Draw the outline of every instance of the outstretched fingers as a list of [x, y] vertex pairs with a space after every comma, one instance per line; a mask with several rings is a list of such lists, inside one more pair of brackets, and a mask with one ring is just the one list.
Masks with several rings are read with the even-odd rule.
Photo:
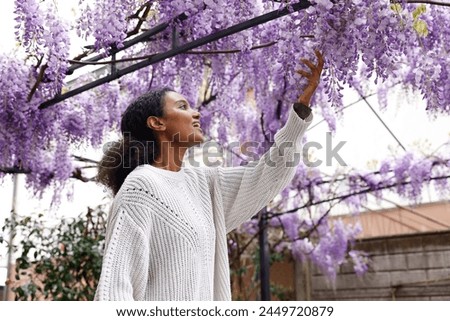
[[318, 60], [318, 63], [317, 68], [319, 71], [320, 73], [323, 69], [324, 63], [324, 59], [322, 53], [318, 50], [316, 48], [315, 53]]
[[301, 75], [307, 78], [311, 77], [311, 74], [303, 70], [297, 70], [296, 72]]
[[317, 58], [317, 65], [314, 64], [314, 63], [307, 59], [301, 59], [300, 61], [306, 65], [310, 70], [309, 72], [301, 69], [300, 70], [296, 70], [297, 73], [305, 77], [309, 80], [313, 80], [314, 82], [318, 82], [321, 73], [324, 65], [324, 61], [323, 56], [318, 50], [314, 50]]
[[319, 84], [322, 71], [324, 64], [324, 59], [322, 54], [319, 50], [315, 50], [315, 54], [317, 58], [317, 65], [307, 59], [301, 59], [300, 61], [306, 65], [310, 70], [309, 72], [301, 69], [295, 71], [299, 74], [305, 77], [308, 81], [303, 91], [298, 100], [302, 104], [309, 105], [311, 99]]
[[301, 63], [302, 62], [308, 66], [311, 70], [312, 72], [315, 68], [316, 70], [316, 67], [310, 60], [306, 59], [301, 59]]

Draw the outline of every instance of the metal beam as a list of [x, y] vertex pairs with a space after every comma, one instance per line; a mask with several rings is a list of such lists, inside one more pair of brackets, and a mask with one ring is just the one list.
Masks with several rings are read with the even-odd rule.
[[158, 53], [151, 57], [145, 60], [122, 69], [117, 69], [116, 72], [75, 89], [56, 96], [52, 99], [40, 104], [39, 109], [43, 109], [65, 100], [66, 99], [119, 78], [125, 75], [185, 52], [209, 43], [223, 38], [253, 27], [273, 20], [289, 14], [298, 11], [308, 8], [311, 4], [309, 1], [305, 0], [294, 4], [280, 10], [275, 10], [269, 13], [259, 16], [204, 37], [182, 45], [162, 53]]
[[[151, 37], [165, 30], [171, 23], [167, 22], [158, 25], [146, 31], [141, 33], [137, 36], [129, 40], [124, 42], [120, 48], [115, 48], [111, 49], [107, 55], [103, 54], [100, 54], [82, 61], [84, 62], [95, 62], [106, 58], [110, 56], [114, 56], [117, 53], [121, 51], [131, 47], [139, 43], [147, 40]], [[68, 75], [72, 74], [75, 70], [86, 66], [86, 64], [78, 63], [73, 62], [66, 72], [67, 76]], [[187, 16], [183, 13], [176, 17], [173, 21], [182, 21], [187, 19]]]

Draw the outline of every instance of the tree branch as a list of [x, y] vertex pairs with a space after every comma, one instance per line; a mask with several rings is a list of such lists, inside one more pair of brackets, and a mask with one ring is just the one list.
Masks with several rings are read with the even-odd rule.
[[295, 241], [307, 238], [320, 226], [322, 222], [329, 214], [334, 206], [340, 203], [343, 199], [341, 199], [336, 202], [336, 203], [331, 205], [329, 209], [324, 213], [314, 225], [313, 227], [309, 229], [299, 237], [292, 241], [292, 242], [296, 242]]
[[[15, 167], [0, 167], [0, 172], [7, 174], [28, 174], [32, 173], [30, 169], [22, 169]], [[83, 182], [91, 182], [95, 181], [95, 178], [88, 178], [83, 176], [82, 173], [81, 168], [75, 168], [70, 177], [71, 178], [79, 179]]]
[[99, 162], [94, 160], [83, 157], [82, 156], [72, 155], [72, 157], [79, 161], [92, 163], [94, 164], [98, 164]]
[[261, 112], [260, 121], [261, 129], [264, 136], [265, 140], [267, 143], [270, 142], [270, 138], [267, 135], [264, 124], [264, 112]]
[[44, 77], [45, 71], [47, 69], [48, 65], [46, 64], [42, 66], [41, 65], [40, 71], [37, 78], [35, 83], [32, 88], [28, 96], [27, 97], [27, 102], [30, 102], [39, 85], [42, 81]]
[[[136, 13], [128, 17], [129, 20], [134, 19], [138, 19], [138, 22], [133, 30], [127, 32], [127, 38], [138, 33], [139, 32], [142, 25], [150, 11], [151, 7], [152, 1], [148, 1], [139, 8]], [[144, 11], [141, 16], [139, 16], [140, 12], [142, 12], [143, 9]]]
[[[381, 190], [393, 188], [397, 186], [407, 185], [412, 183], [409, 180], [408, 182], [404, 182], [383, 186], [373, 189], [369, 188], [361, 190], [344, 195], [342, 195], [323, 200], [318, 201], [313, 203], [309, 203], [305, 205], [282, 212], [268, 212], [269, 218], [275, 217], [281, 215], [289, 213], [293, 213], [301, 209], [311, 206], [319, 205], [320, 204], [329, 202], [340, 199], [343, 200], [352, 196], [354, 196], [368, 193]], [[431, 177], [428, 181], [445, 179], [449, 179], [450, 175], [445, 176]]]
[[[313, 184], [316, 185], [320, 185], [332, 183], [340, 181], [347, 179], [348, 175], [344, 174], [341, 175], [344, 177], [339, 177], [335, 178], [332, 180], [322, 180], [318, 182], [313, 182], [315, 181], [309, 182], [308, 186]], [[431, 166], [433, 167], [437, 165], [445, 165], [450, 159], [442, 159], [444, 160], [439, 160], [433, 161]], [[372, 175], [379, 175], [381, 171], [376, 171], [368, 173], [365, 176]], [[356, 176], [362, 180], [365, 180], [364, 176], [358, 175]], [[393, 172], [392, 168], [391, 170], [387, 171], [387, 173], [389, 173]]]

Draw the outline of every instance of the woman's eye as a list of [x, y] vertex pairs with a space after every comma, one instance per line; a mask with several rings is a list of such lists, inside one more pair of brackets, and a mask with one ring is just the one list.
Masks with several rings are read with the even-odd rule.
[[187, 105], [183, 105], [185, 104], [181, 105], [180, 104], [180, 108], [187, 109]]

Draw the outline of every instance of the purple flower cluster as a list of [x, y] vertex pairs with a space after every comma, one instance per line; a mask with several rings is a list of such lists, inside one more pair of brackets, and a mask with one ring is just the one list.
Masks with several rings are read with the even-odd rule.
[[129, 28], [128, 23], [128, 18], [139, 6], [139, 2], [132, 0], [95, 0], [94, 3], [81, 3], [84, 5], [78, 18], [76, 28], [78, 35], [85, 38], [92, 35], [95, 39], [95, 49], [108, 51], [113, 46], [120, 48], [127, 36], [127, 32]]
[[334, 281], [340, 265], [350, 260], [353, 264], [356, 273], [359, 275], [363, 274], [367, 269], [368, 263], [365, 253], [359, 251], [351, 250], [350, 249], [356, 237], [361, 231], [361, 226], [357, 224], [353, 226], [344, 224], [341, 220], [334, 220], [332, 224], [326, 221], [318, 227], [315, 234], [307, 238], [295, 239], [291, 244], [292, 255], [298, 260], [302, 261], [309, 258], [313, 263], [319, 267], [324, 274]]
[[[26, 185], [40, 197], [44, 192], [54, 181], [66, 182], [72, 172], [67, 169], [72, 167], [72, 161], [67, 159], [64, 148], [68, 148], [67, 142], [57, 139], [62, 137], [58, 121], [61, 117], [61, 111], [57, 109], [45, 113], [33, 107], [35, 101], [28, 102], [27, 95], [29, 91], [27, 87], [30, 76], [30, 70], [18, 59], [10, 57], [0, 56], [0, 86], [10, 89], [0, 93], [0, 132], [0, 146], [2, 150], [0, 157], [0, 165], [7, 167], [20, 165], [24, 168], [32, 171], [26, 177]], [[60, 184], [54, 195], [60, 195], [62, 186]]]
[[47, 67], [45, 70], [45, 76], [46, 86], [41, 86], [41, 88], [45, 88], [46, 92], [42, 95], [49, 98], [61, 92], [66, 74], [67, 69], [69, 65], [67, 61], [69, 54], [70, 42], [69, 40], [68, 29], [65, 23], [55, 16], [52, 11], [48, 11], [45, 20], [46, 22], [44, 32], [42, 38], [44, 40], [45, 56], [45, 63]]
[[[405, 60], [407, 64], [400, 80], [409, 85], [415, 90], [420, 92], [427, 101], [427, 110], [434, 113], [448, 114], [450, 111], [450, 58], [446, 46], [450, 41], [450, 32], [448, 26], [450, 22], [450, 18], [448, 14], [447, 8], [438, 6], [423, 6], [423, 12], [417, 10], [417, 6], [408, 5], [407, 8], [414, 13], [409, 13], [404, 19], [408, 21], [409, 30], [412, 30], [410, 37], [411, 42], [408, 45], [408, 50], [405, 51]], [[426, 33], [422, 33], [422, 29], [418, 28], [416, 24], [418, 21], [422, 22], [422, 28], [426, 25]]]
[[[64, 22], [54, 14], [56, 10], [52, 5], [45, 6], [37, 0], [15, 0], [16, 37], [26, 54], [41, 61], [39, 67], [42, 68], [45, 66], [45, 72], [43, 77], [41, 86], [39, 86], [37, 96], [41, 96], [41, 98], [50, 98], [61, 91], [66, 72], [68, 65], [67, 61], [70, 47], [68, 28]], [[40, 70], [34, 70], [34, 77], [36, 77]]]
[[321, 268], [324, 274], [328, 275], [332, 280], [335, 278], [338, 267], [344, 262], [347, 254], [349, 241], [354, 239], [360, 230], [344, 224], [342, 221], [338, 220], [334, 222], [332, 227], [328, 224], [322, 224], [319, 228], [321, 237], [310, 256], [312, 261]]
[[239, 232], [247, 234], [252, 236], [258, 233], [259, 230], [258, 221], [257, 219], [252, 219], [242, 224], [239, 228]]
[[361, 276], [365, 274], [368, 270], [369, 264], [368, 254], [364, 252], [355, 250], [351, 250], [347, 253], [351, 259], [353, 263], [354, 270], [356, 274], [356, 275]]
[[39, 0], [15, 0], [15, 10], [14, 10], [16, 25], [15, 29], [16, 29], [15, 33], [17, 41], [23, 46], [28, 53], [40, 53], [40, 46], [42, 45], [43, 39], [45, 20], [42, 10], [39, 7]]

